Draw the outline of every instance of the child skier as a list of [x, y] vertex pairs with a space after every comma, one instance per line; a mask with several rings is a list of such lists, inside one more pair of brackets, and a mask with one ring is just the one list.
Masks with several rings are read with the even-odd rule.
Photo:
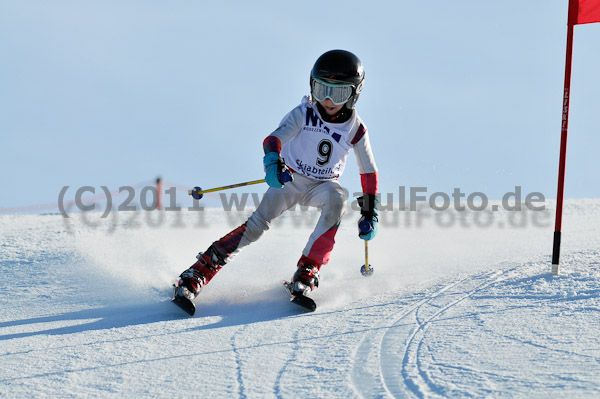
[[[363, 196], [359, 198], [362, 216], [359, 223], [366, 219], [374, 227], [368, 232], [359, 232], [360, 239], [369, 240], [375, 236], [378, 222], [375, 197], [378, 187], [377, 170], [372, 152], [366, 127], [355, 110], [355, 105], [363, 87], [364, 73], [362, 62], [354, 54], [343, 50], [332, 50], [321, 55], [315, 63], [310, 76], [311, 98], [305, 96], [301, 103], [285, 116], [278, 128], [263, 141], [265, 155], [263, 161], [269, 187], [257, 209], [246, 222], [215, 242], [204, 252], [197, 255], [198, 261], [180, 275], [175, 295], [193, 300], [204, 285], [208, 284], [218, 271], [246, 246], [255, 241], [267, 230], [274, 219], [297, 204], [322, 208], [320, 218], [303, 251], [292, 279], [292, 292], [301, 295], [306, 295], [318, 286], [321, 266], [329, 262], [335, 235], [345, 209], [347, 199], [338, 179], [343, 172], [349, 150], [354, 149], [360, 171]], [[293, 175], [292, 181], [283, 183], [282, 174], [289, 170]]]

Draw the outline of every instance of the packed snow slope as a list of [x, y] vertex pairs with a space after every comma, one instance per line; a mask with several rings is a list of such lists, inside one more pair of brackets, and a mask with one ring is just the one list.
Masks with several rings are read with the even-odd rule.
[[457, 219], [425, 209], [418, 212], [384, 212], [379, 234], [369, 247], [374, 276], [365, 279], [358, 271], [364, 262], [364, 245], [356, 236], [356, 212], [349, 212], [340, 229], [331, 263], [322, 269], [321, 285], [313, 296], [319, 307], [315, 313], [306, 313], [288, 302], [279, 280], [289, 278], [317, 216], [315, 211], [287, 213], [256, 243], [237, 256], [200, 294], [196, 317], [190, 318], [170, 302], [170, 285], [176, 276], [195, 261], [194, 255], [244, 220], [249, 212], [227, 212], [215, 208], [199, 212], [116, 212], [102, 220], [98, 214], [73, 215], [69, 220], [59, 215], [0, 215], [0, 398], [62, 397], [133, 397], [272, 398], [567, 397], [600, 397], [600, 200], [567, 201], [564, 220], [560, 277], [549, 274], [553, 224], [552, 212], [500, 212], [484, 215], [466, 211]]

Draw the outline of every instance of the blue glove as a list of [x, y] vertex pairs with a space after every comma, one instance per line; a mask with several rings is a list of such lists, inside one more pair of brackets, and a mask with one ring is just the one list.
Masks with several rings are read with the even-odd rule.
[[361, 209], [361, 217], [359, 220], [359, 237], [367, 242], [376, 236], [378, 229], [378, 213], [377, 208], [378, 198], [373, 194], [366, 194], [357, 199], [359, 205]]
[[267, 183], [270, 187], [277, 188], [282, 188], [284, 183], [292, 180], [291, 175], [285, 164], [284, 160], [280, 156], [277, 152], [269, 152], [263, 157], [263, 162], [266, 175], [265, 179]]

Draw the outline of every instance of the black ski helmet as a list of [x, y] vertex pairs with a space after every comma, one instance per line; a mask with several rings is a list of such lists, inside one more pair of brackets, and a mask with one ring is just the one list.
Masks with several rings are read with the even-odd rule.
[[310, 80], [311, 93], [312, 95], [313, 79], [318, 78], [330, 83], [344, 83], [353, 85], [353, 94], [346, 103], [347, 109], [353, 109], [363, 88], [364, 76], [364, 72], [363, 65], [359, 58], [351, 52], [343, 50], [330, 50], [319, 57], [316, 61], [311, 71]]

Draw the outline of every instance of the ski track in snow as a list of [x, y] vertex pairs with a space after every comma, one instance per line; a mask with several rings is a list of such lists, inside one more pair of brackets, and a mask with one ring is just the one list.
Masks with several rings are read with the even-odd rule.
[[[595, 397], [600, 395], [600, 346], [596, 340], [600, 329], [600, 244], [596, 226], [564, 236], [577, 239], [562, 256], [563, 276], [550, 277], [548, 256], [521, 250], [512, 259], [497, 263], [488, 258], [463, 269], [427, 269], [411, 281], [406, 268], [397, 273], [373, 252], [377, 274], [370, 278], [349, 277], [338, 269], [329, 269], [314, 296], [320, 308], [310, 314], [288, 303], [286, 294], [279, 284], [280, 268], [277, 264], [263, 271], [274, 276], [272, 285], [266, 286], [251, 267], [226, 267], [202, 294], [196, 317], [189, 318], [169, 302], [171, 280], [189, 260], [189, 255], [177, 256], [188, 231], [118, 230], [110, 237], [85, 228], [71, 236], [61, 231], [61, 219], [51, 216], [4, 217], [0, 250], [0, 397], [167, 397], [186, 383], [203, 397], [228, 398], [354, 397], [358, 398], [551, 397]], [[297, 233], [287, 233], [276, 244], [283, 248], [275, 263], [291, 262], [288, 254], [299, 250], [286, 244], [291, 237], [302, 243], [309, 228]], [[571, 207], [583, 222], [598, 226], [600, 212], [582, 212], [589, 207]], [[259, 245], [247, 252], [246, 265], [266, 260]], [[504, 237], [509, 244], [519, 231], [497, 230], [493, 238]], [[350, 295], [343, 289], [349, 284], [359, 289]], [[382, 243], [396, 244], [382, 232]], [[31, 284], [31, 276], [41, 284], [36, 290]], [[412, 282], [393, 285], [405, 278]], [[430, 248], [447, 250], [435, 243]], [[528, 241], [524, 248], [539, 245]]]
[[[414, 311], [414, 317], [416, 325], [409, 337], [408, 342], [404, 349], [401, 372], [405, 385], [420, 397], [431, 396], [442, 388], [436, 385], [430, 378], [419, 354], [423, 345], [426, 333], [426, 328], [449, 309], [475, 293], [486, 288], [497, 281], [497, 277], [501, 272], [496, 271], [464, 279], [444, 287], [426, 300], [419, 304]], [[394, 361], [394, 357], [390, 355], [390, 349], [399, 341], [396, 330], [389, 328], [382, 339], [381, 351], [388, 354], [380, 357], [384, 363], [390, 363]], [[444, 306], [425, 320], [421, 320], [419, 316], [420, 312], [424, 311], [424, 307], [439, 297], [444, 297], [443, 303], [436, 306]], [[458, 299], [449, 301], [445, 306], [441, 305], [454, 295], [459, 295]], [[391, 381], [394, 376], [386, 372], [386, 380]], [[397, 320], [393, 327], [401, 321]], [[472, 285], [477, 285], [472, 290]], [[479, 279], [484, 281], [479, 283]]]
[[[439, 389], [429, 377], [421, 362], [419, 352], [423, 343], [427, 326], [449, 309], [475, 293], [498, 281], [497, 276], [502, 273], [497, 271], [475, 276], [471, 276], [444, 286], [413, 305], [407, 306], [389, 326], [382, 329], [378, 341], [379, 379], [376, 385], [372, 385], [366, 389], [358, 388], [363, 397], [369, 397], [382, 385], [384, 392], [378, 392], [378, 396], [385, 396], [403, 397], [412, 393], [420, 397], [433, 396], [435, 391]], [[355, 360], [355, 365], [365, 364], [372, 353], [368, 348], [375, 348], [373, 336], [366, 336], [361, 343], [358, 351], [359, 355]], [[423, 311], [424, 307], [442, 296], [442, 304], [436, 305], [442, 308], [424, 321], [420, 319], [419, 313]], [[361, 375], [361, 370], [355, 367], [352, 374], [356, 387], [365, 387], [365, 382]], [[452, 295], [463, 295], [452, 301]], [[469, 286], [474, 284], [478, 285], [470, 291]], [[413, 318], [412, 323], [406, 321], [409, 316]], [[468, 292], [463, 293], [465, 284]], [[484, 281], [479, 284], [480, 278]], [[400, 343], [403, 347], [399, 348]]]
[[[516, 382], [517, 378], [485, 370], [439, 362], [430, 362], [424, 355], [428, 350], [428, 330], [447, 313], [471, 297], [478, 295], [485, 300], [485, 291], [492, 286], [504, 282], [515, 284], [520, 280], [531, 281], [532, 277], [523, 277], [522, 267], [532, 270], [532, 266], [524, 265], [517, 267], [511, 267], [469, 276], [434, 290], [424, 298], [405, 307], [389, 325], [372, 330], [377, 334], [366, 334], [357, 349], [352, 371], [353, 384], [360, 396], [365, 398], [410, 397], [425, 398], [479, 396], [466, 390], [457, 389], [451, 382], [437, 379], [436, 367], [447, 369], [469, 374], [477, 374], [490, 386], [494, 386], [494, 380]], [[554, 352], [566, 357], [579, 356], [586, 358], [596, 363], [600, 363], [600, 357], [557, 348], [550, 345], [543, 345], [508, 335], [503, 335], [495, 330], [485, 330], [490, 335], [496, 335], [500, 338], [516, 341], [521, 347], [531, 346], [547, 352]], [[481, 395], [509, 396], [498, 390], [481, 389]], [[585, 381], [598, 389], [600, 382], [591, 378]], [[591, 297], [599, 297], [597, 289], [585, 293]], [[540, 299], [531, 295], [520, 295], [518, 299]], [[368, 378], [364, 378], [365, 366], [377, 369], [369, 371]], [[539, 270], [546, 265], [540, 262], [533, 267]], [[586, 255], [594, 258], [599, 255], [596, 251]], [[552, 279], [543, 273], [537, 278]], [[471, 312], [470, 317], [478, 317], [478, 312]], [[600, 311], [594, 307], [593, 311]]]

